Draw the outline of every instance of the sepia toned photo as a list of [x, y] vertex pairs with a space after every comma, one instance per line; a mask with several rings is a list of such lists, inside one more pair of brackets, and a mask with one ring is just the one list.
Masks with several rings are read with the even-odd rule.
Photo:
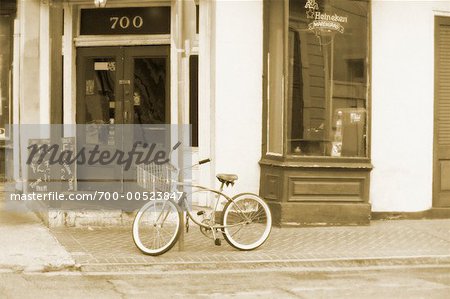
[[0, 298], [358, 298], [448, 298], [450, 291], [450, 0], [0, 0]]

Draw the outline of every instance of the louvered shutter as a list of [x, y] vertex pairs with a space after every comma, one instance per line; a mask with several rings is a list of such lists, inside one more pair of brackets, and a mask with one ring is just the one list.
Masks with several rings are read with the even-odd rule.
[[434, 172], [434, 207], [450, 207], [450, 18], [446, 17], [436, 17], [435, 28], [435, 114], [434, 118], [435, 122], [435, 143]]

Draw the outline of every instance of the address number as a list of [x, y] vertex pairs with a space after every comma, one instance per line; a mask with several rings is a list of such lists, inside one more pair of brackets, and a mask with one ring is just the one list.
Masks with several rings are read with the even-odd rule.
[[110, 17], [111, 27], [111, 29], [115, 29], [121, 27], [119, 28], [125, 29], [129, 28], [131, 26], [137, 29], [142, 27], [144, 22], [142, 17], [140, 16], [134, 16], [130, 21], [130, 18], [126, 16], [121, 16], [123, 17]]

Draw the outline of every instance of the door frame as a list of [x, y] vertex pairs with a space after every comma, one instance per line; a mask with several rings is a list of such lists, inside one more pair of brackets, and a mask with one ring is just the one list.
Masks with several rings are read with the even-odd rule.
[[[216, 171], [215, 154], [216, 150], [215, 131], [215, 113], [210, 107], [214, 107], [215, 99], [214, 77], [215, 65], [214, 60], [216, 47], [214, 43], [214, 17], [216, 9], [215, 4], [205, 0], [199, 0], [200, 9], [199, 26], [199, 31], [195, 37], [190, 37], [186, 40], [183, 39], [183, 29], [186, 23], [178, 21], [183, 14], [181, 0], [171, 1], [165, 0], [154, 2], [141, 2], [134, 0], [129, 0], [119, 3], [110, 3], [107, 7], [163, 6], [171, 6], [171, 33], [163, 35], [123, 35], [111, 36], [107, 35], [85, 36], [79, 34], [80, 18], [80, 8], [95, 8], [93, 2], [77, 2], [73, 0], [63, 3], [64, 15], [63, 56], [63, 77], [65, 83], [63, 87], [63, 124], [72, 125], [76, 123], [75, 113], [76, 109], [76, 54], [78, 49], [88, 47], [128, 45], [138, 46], [153, 45], [162, 45], [170, 47], [170, 68], [171, 120], [171, 125], [180, 123], [179, 112], [179, 103], [186, 105], [185, 100], [187, 75], [185, 60], [189, 53], [200, 55], [199, 68], [199, 132], [203, 132], [199, 137], [199, 146], [196, 150], [201, 158], [209, 157], [213, 161], [203, 166], [199, 175], [199, 181], [206, 185], [212, 185], [216, 183], [215, 175]], [[71, 136], [70, 132], [67, 137]]]

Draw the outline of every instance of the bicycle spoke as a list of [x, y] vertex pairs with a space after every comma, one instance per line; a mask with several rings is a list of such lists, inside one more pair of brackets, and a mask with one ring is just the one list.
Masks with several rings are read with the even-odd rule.
[[241, 232], [241, 230], [243, 226], [243, 225], [239, 226], [238, 227], [237, 231], [236, 231], [233, 233], [230, 235], [232, 236], [236, 235], [240, 230]]
[[260, 211], [262, 210], [259, 209], [259, 205], [257, 205], [256, 210], [257, 211], [254, 211], [250, 212], [249, 219], [253, 219], [253, 216]]
[[157, 231], [155, 229], [154, 234], [153, 242], [152, 245], [153, 243], [153, 248], [156, 248], [156, 235]]
[[265, 211], [263, 210], [259, 210], [257, 214], [251, 217], [252, 221], [253, 220], [257, 218], [260, 218], [258, 217], [265, 214]]
[[160, 235], [160, 239], [162, 242], [162, 244], [166, 244], [165, 238], [164, 238], [161, 230], [159, 237]]
[[172, 234], [170, 231], [165, 228], [161, 228], [161, 233], [164, 233], [170, 237]]

